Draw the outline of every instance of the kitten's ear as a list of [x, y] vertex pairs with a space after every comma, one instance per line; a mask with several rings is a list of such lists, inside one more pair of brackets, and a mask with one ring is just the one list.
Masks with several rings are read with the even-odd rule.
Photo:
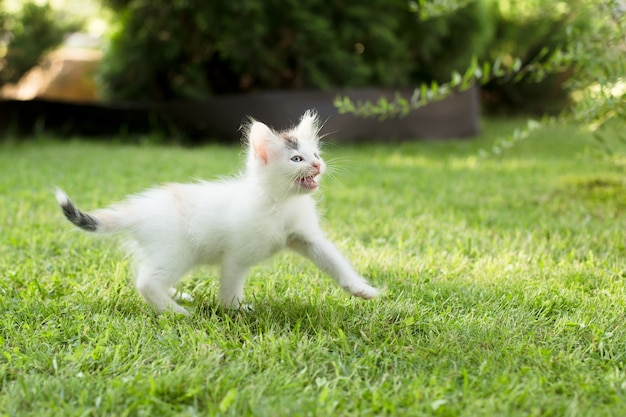
[[252, 150], [266, 165], [268, 162], [268, 155], [274, 142], [276, 142], [276, 138], [272, 130], [268, 126], [263, 123], [253, 120], [249, 128], [248, 139], [251, 152]]
[[296, 137], [312, 141], [316, 143], [319, 141], [318, 135], [320, 127], [319, 124], [319, 119], [317, 113], [313, 110], [307, 110], [303, 115], [300, 120], [300, 122], [296, 128]]

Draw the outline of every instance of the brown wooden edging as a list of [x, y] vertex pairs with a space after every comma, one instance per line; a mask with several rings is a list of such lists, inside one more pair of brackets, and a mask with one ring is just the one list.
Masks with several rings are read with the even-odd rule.
[[[402, 118], [392, 118], [381, 121], [375, 118], [358, 118], [352, 115], [338, 114], [333, 102], [337, 95], [349, 96], [353, 101], [376, 101], [381, 97], [394, 98], [396, 90], [372, 88], [326, 91], [272, 91], [241, 95], [223, 96], [200, 102], [134, 102], [83, 103], [37, 100], [28, 101], [0, 100], [0, 132], [30, 134], [42, 131], [51, 131], [61, 135], [106, 136], [121, 134], [143, 134], [156, 129], [183, 137], [187, 143], [199, 143], [209, 141], [231, 141], [240, 139], [239, 127], [248, 115], [278, 129], [283, 129], [296, 122], [306, 109], [315, 109], [325, 123], [321, 134], [328, 134], [328, 140], [341, 143], [360, 142], [391, 142], [412, 139], [439, 139], [472, 137], [480, 132], [480, 105], [479, 90], [475, 88], [459, 93], [439, 102], [431, 103]], [[408, 99], [413, 91], [407, 91], [402, 94]]]

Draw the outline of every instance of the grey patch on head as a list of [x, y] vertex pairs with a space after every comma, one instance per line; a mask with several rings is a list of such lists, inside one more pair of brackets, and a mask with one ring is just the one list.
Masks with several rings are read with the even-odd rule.
[[101, 225], [100, 221], [94, 217], [88, 214], [82, 212], [76, 207], [73, 204], [69, 199], [61, 206], [63, 213], [68, 220], [76, 226], [84, 230], [94, 232]]
[[296, 150], [298, 150], [298, 142], [297, 138], [287, 133], [281, 133], [280, 136], [284, 141], [286, 146], [291, 149]]

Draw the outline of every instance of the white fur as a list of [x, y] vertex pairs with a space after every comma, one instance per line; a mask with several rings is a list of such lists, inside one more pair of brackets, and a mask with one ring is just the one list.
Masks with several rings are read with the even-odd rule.
[[[187, 314], [186, 310], [174, 301], [172, 289], [189, 270], [199, 264], [219, 264], [221, 268], [219, 300], [224, 307], [241, 308], [244, 297], [243, 288], [248, 272], [251, 267], [287, 247], [309, 258], [349, 293], [367, 299], [377, 296], [378, 291], [353, 269], [320, 229], [312, 189], [298, 186], [298, 178], [313, 175], [317, 181], [326, 167], [318, 154], [318, 120], [314, 113], [307, 111], [296, 128], [285, 132], [275, 132], [262, 123], [252, 120], [248, 127], [248, 154], [246, 170], [241, 176], [228, 180], [190, 184], [170, 184], [130, 197], [123, 203], [90, 213], [102, 223], [97, 232], [127, 231], [135, 242], [138, 267], [136, 284], [140, 294], [159, 312], [170, 310], [178, 313]], [[297, 137], [298, 150], [286, 145], [285, 136]], [[56, 193], [60, 203], [70, 200], [61, 190]]]

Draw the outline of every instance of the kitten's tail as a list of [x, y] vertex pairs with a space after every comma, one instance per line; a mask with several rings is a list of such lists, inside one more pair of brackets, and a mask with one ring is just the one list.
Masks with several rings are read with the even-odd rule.
[[120, 220], [113, 210], [99, 210], [93, 213], [85, 213], [75, 206], [63, 190], [56, 188], [55, 193], [57, 201], [60, 206], [65, 217], [74, 225], [86, 231], [100, 233], [112, 232], [120, 229], [121, 224]]

